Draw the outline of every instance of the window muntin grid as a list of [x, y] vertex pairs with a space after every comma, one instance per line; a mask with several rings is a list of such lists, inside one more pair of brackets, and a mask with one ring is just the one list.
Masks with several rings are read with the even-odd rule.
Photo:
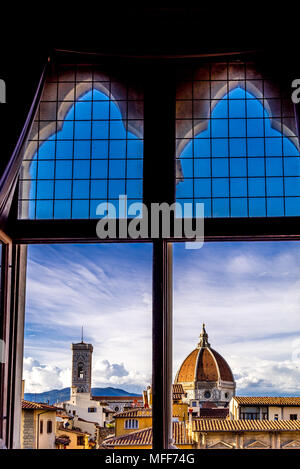
[[55, 82], [48, 79], [25, 154], [20, 174], [19, 195], [19, 219], [85, 219], [98, 217], [96, 210], [100, 203], [111, 203], [115, 208], [116, 216], [122, 216], [119, 212], [119, 196], [126, 195], [129, 203], [142, 201], [143, 169], [143, 97], [141, 93], [135, 93], [129, 87], [109, 80], [106, 76], [96, 82], [91, 78], [100, 79], [96, 74], [85, 71], [81, 75], [77, 72], [78, 82], [66, 81], [70, 75], [70, 69], [69, 74], [65, 74]]
[[188, 202], [193, 203], [193, 216], [195, 216], [195, 202], [204, 203], [204, 212], [206, 217], [254, 217], [277, 216], [300, 216], [300, 170], [299, 147], [295, 126], [294, 112], [291, 100], [279, 87], [260, 77], [246, 64], [219, 64], [219, 69], [215, 69], [215, 64], [209, 64], [198, 70], [199, 76], [185, 82], [180, 82], [178, 89], [176, 118], [177, 128], [177, 188], [176, 193], [177, 201], [181, 204]]

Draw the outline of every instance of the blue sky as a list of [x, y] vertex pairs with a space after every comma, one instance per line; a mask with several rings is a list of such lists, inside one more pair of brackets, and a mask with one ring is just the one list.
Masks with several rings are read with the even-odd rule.
[[[70, 382], [71, 353], [70, 344], [79, 340], [83, 324], [85, 340], [94, 344], [93, 385], [121, 387], [131, 391], [141, 391], [151, 380], [151, 246], [146, 244], [98, 244], [100, 245], [29, 246], [26, 317], [24, 377], [27, 391], [36, 392], [68, 386]], [[295, 242], [267, 243], [207, 243], [200, 250], [186, 250], [183, 243], [174, 247], [174, 375], [182, 361], [197, 344], [202, 322], [205, 322], [211, 346], [221, 353], [231, 366], [237, 382], [238, 394], [297, 394], [300, 377], [300, 329], [299, 318], [300, 296], [300, 246]]]

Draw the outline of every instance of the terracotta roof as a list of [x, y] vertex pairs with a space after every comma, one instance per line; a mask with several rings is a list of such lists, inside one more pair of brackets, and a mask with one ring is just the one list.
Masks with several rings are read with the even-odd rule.
[[201, 408], [200, 411], [200, 418], [220, 419], [226, 419], [229, 415], [229, 409], [227, 408]]
[[150, 409], [140, 408], [136, 408], [134, 409], [116, 413], [115, 416], [115, 418], [123, 418], [142, 417], [152, 417], [152, 410]]
[[239, 404], [244, 405], [265, 405], [286, 406], [300, 406], [300, 397], [262, 397], [240, 396], [235, 396], [234, 398]]
[[25, 400], [22, 400], [22, 409], [29, 410], [51, 410], [55, 411], [60, 410], [64, 410], [55, 406], [43, 403], [38, 403]]
[[[81, 431], [80, 430], [75, 428], [71, 429], [63, 427], [64, 428], [58, 428], [59, 431], [64, 432], [74, 433], [80, 435], [86, 435], [90, 436], [90, 433]], [[60, 435], [58, 436], [62, 436], [64, 435]]]
[[214, 382], [218, 380], [219, 378], [225, 381], [233, 382], [234, 380], [230, 367], [222, 356], [214, 350], [208, 347], [201, 347], [203, 348], [193, 350], [184, 361], [181, 366], [176, 377], [176, 383], [180, 383], [198, 381], [205, 381]]
[[[103, 441], [102, 445], [105, 447], [113, 447], [126, 445], [131, 446], [148, 446], [152, 446], [152, 427], [148, 428], [117, 437], [110, 437]], [[188, 433], [184, 423], [182, 422], [173, 422], [173, 436], [175, 445], [184, 445], [193, 444], [193, 440], [188, 436]]]
[[124, 401], [132, 402], [136, 400], [139, 401], [143, 401], [143, 397], [141, 396], [92, 396], [92, 400], [101, 401], [109, 401], [113, 402]]
[[240, 420], [218, 419], [195, 419], [193, 422], [193, 430], [199, 432], [215, 432], [238, 431], [300, 431], [300, 420]]
[[180, 367], [175, 379], [175, 384], [199, 381], [217, 382], [220, 379], [224, 381], [235, 382], [230, 368], [225, 359], [217, 352], [211, 348], [208, 340], [208, 336], [205, 329], [204, 324], [200, 336], [200, 340], [197, 346], [186, 358]]

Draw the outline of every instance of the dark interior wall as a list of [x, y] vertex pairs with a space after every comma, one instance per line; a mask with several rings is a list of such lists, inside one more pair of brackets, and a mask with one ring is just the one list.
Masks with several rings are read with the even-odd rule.
[[[273, 63], [277, 70], [283, 73], [289, 68], [297, 68], [297, 48], [298, 40], [293, 35], [293, 28], [291, 24], [287, 35], [283, 33], [281, 23], [279, 31], [275, 23], [266, 22], [261, 12], [247, 10], [247, 15], [241, 13], [239, 18], [226, 14], [215, 7], [188, 8], [122, 7], [102, 7], [97, 10], [90, 6], [80, 11], [69, 12], [64, 16], [61, 11], [45, 11], [34, 16], [28, 24], [27, 18], [20, 27], [12, 17], [9, 32], [0, 43], [0, 79], [5, 80], [7, 93], [6, 104], [0, 104], [1, 145], [0, 150], [0, 173], [1, 175], [16, 143], [32, 101], [43, 66], [51, 50], [56, 49], [75, 50], [110, 55], [123, 55], [153, 58], [159, 56], [166, 60], [173, 56], [183, 56], [230, 53], [256, 50]], [[290, 74], [297, 78], [296, 71]], [[5, 19], [9, 23], [9, 18]]]

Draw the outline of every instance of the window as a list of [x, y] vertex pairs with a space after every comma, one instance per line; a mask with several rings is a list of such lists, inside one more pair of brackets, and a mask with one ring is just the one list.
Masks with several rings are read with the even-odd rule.
[[124, 428], [127, 429], [137, 429], [139, 428], [139, 424], [138, 420], [134, 419], [128, 419], [126, 420], [125, 421]]
[[89, 409], [88, 407], [88, 412], [91, 413], [95, 413], [97, 411], [96, 407], [90, 407]]
[[40, 423], [40, 434], [43, 434], [43, 420], [41, 420]]
[[197, 406], [197, 402], [195, 401], [192, 402], [192, 407], [196, 407]]
[[297, 420], [297, 414], [290, 414], [290, 420]]
[[182, 205], [186, 202], [192, 202], [195, 217], [195, 202], [204, 203], [205, 217], [272, 217], [300, 215], [300, 169], [299, 144], [296, 131], [293, 104], [289, 96], [289, 88], [268, 79], [262, 78], [252, 65], [247, 63], [218, 63], [204, 65], [194, 71], [194, 77], [179, 82], [177, 92], [177, 201]]
[[204, 393], [204, 397], [207, 399], [208, 399], [212, 396], [211, 395], [210, 391], [205, 391]]
[[278, 420], [279, 419], [278, 414], [274, 414], [274, 420]]
[[78, 366], [78, 378], [83, 379], [84, 379], [84, 370], [83, 372], [84, 367], [83, 363], [79, 363]]
[[48, 77], [25, 154], [21, 172], [19, 198], [19, 219], [80, 219], [97, 218], [97, 206], [101, 203], [105, 204], [110, 203], [115, 209], [118, 217], [118, 202], [119, 196], [127, 195], [128, 202], [142, 201], [143, 151], [143, 94], [128, 83], [127, 85], [108, 74], [100, 72], [97, 68], [86, 70], [78, 68], [69, 69], [61, 67], [56, 74]]
[[[135, 149], [142, 149], [143, 139], [143, 96], [136, 93], [133, 99], [129, 81], [98, 73], [94, 65], [83, 68], [75, 65], [67, 67], [50, 63], [52, 71], [46, 85], [25, 153], [18, 186], [18, 219], [11, 210], [9, 228], [13, 241], [13, 249], [23, 248], [22, 243], [40, 242], [87, 242], [86, 228], [93, 225], [83, 223], [83, 219], [96, 218], [95, 207], [101, 202], [115, 202], [123, 189], [131, 200], [141, 200], [144, 190], [146, 200], [153, 200], [159, 192], [160, 200], [168, 200], [165, 194], [173, 194], [173, 163], [160, 194], [155, 174], [165, 174], [163, 156], [172, 161], [173, 135], [171, 131], [164, 136], [162, 125], [154, 128], [158, 120], [173, 124], [173, 106], [168, 109], [171, 91], [165, 100], [156, 99], [156, 121], [147, 86], [147, 124], [149, 139], [162, 146], [164, 151], [145, 155], [141, 157]], [[254, 66], [233, 60], [219, 64], [209, 63], [199, 67], [199, 61], [192, 76], [181, 77], [177, 100], [177, 200], [182, 204], [186, 201], [205, 203], [205, 214], [208, 218], [229, 217], [265, 217], [298, 215], [298, 143], [294, 126], [295, 117], [289, 105], [284, 87], [268, 87], [269, 80], [254, 72]], [[164, 275], [160, 275], [160, 265], [166, 266], [166, 244], [160, 239], [155, 248], [153, 275], [153, 297], [154, 385], [154, 402], [168, 402], [166, 372], [169, 352], [162, 354], [170, 341], [166, 332], [169, 322], [166, 312], [168, 285]], [[155, 448], [166, 448], [168, 439], [167, 413], [159, 412], [153, 425], [153, 442]], [[241, 221], [227, 220], [230, 233], [222, 231], [225, 224], [212, 219], [207, 225], [215, 227], [216, 239], [223, 237], [225, 242], [240, 235]], [[166, 74], [157, 74], [157, 83], [153, 83], [156, 93], [164, 79], [171, 78], [178, 61], [176, 60]], [[274, 221], [270, 220], [274, 235], [286, 240], [288, 236], [284, 224], [274, 226]], [[153, 164], [152, 183], [142, 184], [141, 170]], [[18, 264], [18, 255], [13, 255], [13, 270], [16, 280], [24, 278], [23, 272]], [[249, 235], [250, 240], [262, 232], [259, 219]], [[101, 114], [108, 102], [108, 117], [95, 117], [94, 108]], [[220, 323], [227, 315], [223, 310], [215, 324], [221, 330]], [[124, 132], [119, 139], [112, 136], [115, 130]], [[292, 234], [299, 237], [296, 218]], [[128, 117], [132, 100], [135, 117]], [[113, 120], [111, 112], [112, 108], [120, 114]], [[196, 302], [198, 315], [200, 306], [205, 314], [202, 302]], [[235, 328], [231, 328], [231, 332], [223, 335], [228, 341]], [[9, 359], [14, 371], [18, 360]], [[277, 142], [281, 142], [282, 152], [277, 154]], [[18, 349], [12, 341], [8, 346], [13, 351]], [[68, 223], [70, 219], [80, 219], [82, 223]], [[11, 298], [12, 310], [18, 302]], [[75, 225], [74, 237], [68, 234]], [[132, 156], [128, 152], [132, 144], [134, 151]], [[129, 169], [131, 157], [134, 161], [133, 168]], [[207, 238], [212, 239], [211, 231], [207, 230]], [[215, 335], [217, 346], [222, 339]], [[206, 311], [211, 317], [213, 306]], [[189, 318], [187, 325], [196, 324]], [[36, 223], [43, 218], [48, 223]], [[17, 289], [10, 288], [9, 296]], [[131, 173], [134, 183], [129, 185]], [[182, 308], [186, 315], [190, 313], [186, 308]], [[160, 313], [162, 321], [156, 320]], [[10, 314], [12, 318], [21, 316]], [[243, 242], [247, 235], [242, 234]], [[251, 316], [238, 314], [246, 318]]]
[[48, 434], [52, 433], [52, 422], [53, 421], [49, 420], [47, 422], [47, 432]]
[[85, 442], [84, 444], [84, 437], [82, 436], [77, 436], [77, 446], [84, 446]]
[[248, 420], [254, 420], [259, 419], [259, 413], [257, 412], [241, 412], [241, 419]]

